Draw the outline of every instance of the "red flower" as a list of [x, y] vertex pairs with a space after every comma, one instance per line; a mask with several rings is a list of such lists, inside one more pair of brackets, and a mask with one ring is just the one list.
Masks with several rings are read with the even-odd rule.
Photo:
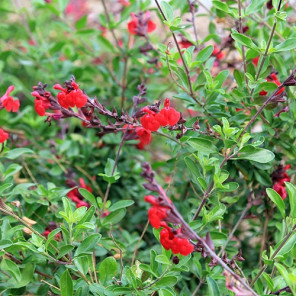
[[127, 7], [130, 6], [130, 2], [127, 0], [118, 0], [118, 2], [122, 5]]
[[142, 125], [145, 129], [152, 131], [151, 132], [157, 131], [159, 129], [160, 125], [159, 121], [156, 118], [156, 114], [155, 112], [150, 110], [148, 107], [145, 107], [141, 110], [144, 112], [148, 113], [149, 114], [145, 114], [140, 120]]
[[[79, 193], [78, 188], [74, 188], [74, 189], [69, 192], [68, 191], [67, 197], [73, 201], [76, 205], [77, 208], [84, 206], [89, 207], [90, 205], [86, 202], [82, 200], [83, 198], [81, 194]], [[84, 180], [83, 178], [79, 178], [79, 188], [83, 188], [92, 193], [92, 188], [86, 185]], [[68, 185], [69, 186], [71, 187], [76, 185], [75, 182], [70, 181]]]
[[9, 86], [5, 93], [0, 99], [0, 107], [1, 105], [9, 112], [16, 112], [19, 110], [20, 104], [20, 103], [18, 99], [14, 100], [14, 98], [9, 94], [14, 90], [14, 86], [12, 85], [10, 86]]
[[174, 255], [179, 253], [184, 256], [186, 256], [193, 252], [194, 248], [194, 246], [190, 243], [188, 239], [184, 238], [180, 238], [174, 235], [170, 228], [163, 228], [160, 233], [160, 241], [163, 247], [167, 250], [171, 249]]
[[77, 83], [76, 83], [74, 79], [72, 79], [70, 85], [71, 83], [71, 86], [67, 85], [68, 86], [66, 89], [64, 88], [59, 84], [54, 85], [54, 89], [62, 90], [61, 91], [57, 96], [59, 104], [63, 107], [67, 109], [70, 107], [75, 107], [80, 108], [84, 107], [87, 102], [87, 97], [79, 87]]
[[161, 222], [167, 217], [167, 209], [166, 207], [158, 206], [153, 206], [149, 209], [148, 213], [148, 217], [149, 221], [152, 226], [153, 227], [157, 229], [161, 226]]
[[212, 53], [212, 56], [214, 56], [219, 60], [223, 59], [224, 55], [224, 53], [218, 48], [216, 44], [214, 44], [214, 49]]
[[194, 46], [194, 44], [188, 40], [186, 38], [182, 37], [182, 40], [177, 43], [180, 45], [181, 49], [186, 49], [192, 46]]
[[[282, 85], [281, 84], [281, 83], [278, 79], [276, 74], [275, 73], [271, 73], [266, 79], [268, 82], [272, 82], [274, 83], [278, 86]], [[263, 90], [259, 93], [262, 97], [263, 96], [267, 95], [268, 92], [264, 91], [266, 90]], [[280, 93], [284, 92], [284, 87], [280, 89], [276, 94], [277, 95], [282, 94]]]
[[50, 108], [51, 106], [51, 105], [50, 101], [46, 98], [40, 95], [39, 94], [37, 91], [34, 91], [30, 94], [35, 97], [35, 109], [36, 113], [40, 116], [44, 116], [46, 112], [46, 110]]
[[177, 112], [174, 108], [170, 107], [170, 100], [167, 98], [166, 97], [164, 104], [164, 109], [162, 109], [156, 116], [156, 118], [162, 127], [169, 125], [172, 126], [176, 124], [180, 119], [180, 112]]
[[275, 183], [273, 186], [273, 189], [280, 195], [283, 200], [287, 197], [287, 193], [286, 190], [285, 185], [283, 185], [279, 183]]
[[137, 146], [140, 150], [144, 149], [145, 146], [149, 144], [150, 144], [151, 140], [151, 133], [150, 131], [146, 129], [141, 127], [137, 127], [136, 129], [136, 133], [139, 138], [140, 142], [139, 143]]
[[290, 182], [290, 178], [286, 171], [289, 169], [290, 169], [291, 165], [287, 165], [284, 167], [281, 165], [280, 165], [277, 170], [275, 170], [271, 176], [274, 184], [273, 187], [274, 190], [280, 195], [283, 200], [287, 197], [286, 187], [285, 186], [285, 182]]
[[255, 57], [257, 58], [252, 59], [252, 62], [257, 68], [259, 60], [260, 56]]
[[0, 143], [3, 143], [8, 139], [9, 135], [9, 134], [2, 129], [0, 129]]
[[141, 13], [137, 14], [131, 13], [131, 17], [132, 19], [128, 24], [128, 30], [131, 34], [140, 36], [144, 36], [148, 33], [149, 33], [153, 32], [156, 28], [156, 24], [150, 19], [151, 15], [150, 11], [148, 11], [144, 14], [145, 13]]

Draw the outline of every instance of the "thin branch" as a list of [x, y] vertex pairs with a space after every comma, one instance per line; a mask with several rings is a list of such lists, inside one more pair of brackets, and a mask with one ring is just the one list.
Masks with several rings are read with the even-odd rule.
[[111, 227], [109, 234], [113, 242], [119, 250], [120, 254], [120, 258], [121, 266], [120, 276], [119, 280], [121, 281], [122, 276], [124, 267], [123, 262], [123, 254], [122, 250], [115, 240], [112, 233], [112, 229]]
[[[270, 260], [273, 260], [279, 252], [284, 246], [289, 239], [294, 233], [294, 232], [296, 229], [296, 224], [295, 224], [292, 229], [286, 236], [282, 242], [276, 250], [275, 250], [270, 258]], [[250, 284], [251, 287], [255, 286], [254, 285], [268, 266], [265, 263], [257, 275], [254, 279]]]
[[131, 266], [131, 268], [134, 264], [135, 259], [136, 255], [139, 245], [143, 238], [143, 237], [146, 232], [149, 225], [149, 221], [147, 221], [147, 222], [138, 241], [135, 247], [135, 248], [132, 259]]
[[246, 207], [241, 214], [240, 218], [238, 220], [233, 228], [226, 241], [222, 247], [218, 255], [219, 256], [223, 255], [224, 251], [226, 248], [229, 242], [232, 238], [234, 234], [241, 222], [244, 218], [249, 209], [251, 208], [252, 204], [250, 203], [248, 203]]
[[[245, 52], [245, 48], [243, 44], [242, 47], [242, 52], [243, 64], [245, 80], [247, 88], [249, 89], [248, 80], [246, 73], [247, 73], [247, 66]], [[239, 18], [239, 30], [241, 34], [243, 34], [242, 21], [242, 13], [241, 15], [242, 5], [241, 0], [238, 0], [238, 4]]]
[[120, 49], [121, 48], [118, 40], [115, 34], [114, 30], [111, 26], [111, 22], [108, 11], [105, 1], [106, 0], [101, 0], [103, 5], [106, 18], [106, 19], [108, 23], [109, 28], [114, 39], [116, 43], [118, 49]]

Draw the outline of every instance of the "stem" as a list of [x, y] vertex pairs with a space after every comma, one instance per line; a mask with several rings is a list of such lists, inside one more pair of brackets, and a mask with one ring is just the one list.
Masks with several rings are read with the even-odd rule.
[[194, 32], [195, 40], [196, 44], [195, 47], [197, 51], [198, 49], [198, 36], [196, 27], [195, 22], [194, 7], [192, 7], [192, 6], [194, 2], [194, 0], [191, 4], [190, 0], [187, 0], [189, 7], [189, 8], [191, 15], [191, 19], [192, 25]]
[[138, 250], [138, 247], [140, 243], [143, 238], [143, 237], [146, 232], [149, 225], [149, 221], [147, 221], [147, 222], [138, 241], [135, 247], [135, 248], [132, 259], [131, 266], [131, 268], [134, 264], [135, 259], [137, 250]]
[[192, 294], [192, 296], [195, 296], [201, 287], [205, 282], [205, 279], [202, 278], [199, 283], [198, 285]]
[[[204, 193], [202, 201], [193, 217], [193, 220], [195, 220], [198, 216], [202, 209], [208, 197], [209, 197], [214, 186], [214, 181], [212, 181], [209, 186]], [[220, 169], [222, 169], [226, 163], [229, 158], [231, 157], [226, 155], [222, 162], [220, 166]]]
[[115, 240], [112, 233], [112, 228], [109, 233], [109, 235], [110, 235], [113, 242], [119, 250], [120, 254], [120, 258], [121, 266], [120, 276], [119, 280], [121, 281], [122, 276], [124, 267], [123, 262], [123, 255], [122, 257], [123, 253], [122, 250]]
[[[274, 18], [274, 22], [273, 26], [271, 30], [271, 34], [270, 34], [268, 42], [264, 53], [263, 56], [261, 63], [260, 63], [258, 71], [255, 78], [255, 82], [257, 81], [260, 75], [261, 71], [263, 67], [263, 65], [268, 54], [269, 48], [273, 37], [275, 32], [275, 27], [276, 29], [277, 22], [276, 18]], [[281, 6], [282, 0], [280, 0], [279, 3], [277, 10], [277, 13], [280, 10]], [[251, 92], [251, 99], [254, 92], [254, 87]]]
[[246, 207], [241, 214], [241, 215], [237, 222], [233, 228], [227, 239], [225, 243], [218, 254], [218, 256], [219, 256], [223, 255], [224, 251], [226, 248], [229, 242], [232, 238], [239, 225], [244, 218], [246, 214], [251, 207], [251, 203], [248, 203]]
[[114, 30], [111, 26], [111, 21], [109, 16], [107, 7], [105, 1], [106, 0], [101, 0], [103, 5], [106, 18], [106, 19], [108, 23], [109, 28], [114, 39], [116, 43], [118, 49], [120, 50], [120, 48], [121, 48], [118, 40], [115, 34]]
[[[296, 224], [295, 224], [292, 229], [286, 236], [282, 242], [279, 246], [274, 252], [270, 258], [270, 260], [273, 260], [285, 244], [292, 235], [294, 232], [296, 228]], [[257, 275], [254, 279], [250, 284], [251, 287], [253, 287], [256, 282], [260, 277], [264, 271], [265, 271], [268, 266], [265, 263]]]
[[166, 268], [166, 269], [156, 280], [149, 284], [141, 288], [138, 288], [138, 290], [144, 290], [152, 286], [162, 279], [169, 270], [169, 267]]
[[[249, 88], [248, 83], [248, 79], [246, 74], [247, 72], [247, 66], [246, 62], [245, 49], [244, 45], [242, 45], [242, 52], [243, 64], [245, 80], [248, 90]], [[243, 34], [242, 23], [242, 14], [241, 16], [242, 5], [241, 0], [238, 0], [238, 4], [239, 18], [239, 30], [241, 34]]]

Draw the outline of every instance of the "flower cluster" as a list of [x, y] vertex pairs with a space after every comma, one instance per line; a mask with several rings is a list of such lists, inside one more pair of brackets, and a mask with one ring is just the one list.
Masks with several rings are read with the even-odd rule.
[[[161, 201], [154, 196], [150, 195], [145, 196], [145, 201], [153, 205], [148, 212], [148, 218], [150, 223], [154, 228], [158, 229], [162, 226], [162, 230], [160, 232], [160, 242], [166, 250], [172, 249], [173, 254], [180, 254], [186, 256], [193, 252], [194, 248], [193, 243], [192, 245], [186, 237], [185, 239], [181, 228], [177, 229], [172, 228], [168, 226], [167, 222], [174, 222], [174, 218], [169, 207], [161, 205]], [[170, 199], [168, 203], [171, 203]]]
[[[51, 93], [46, 91], [45, 91], [43, 96], [39, 94], [39, 92], [35, 90], [30, 94], [35, 97], [35, 103], [34, 101], [35, 106], [35, 110], [36, 112], [39, 116], [43, 116], [46, 115], [46, 110], [50, 109], [51, 107], [51, 103], [49, 100], [50, 95], [51, 97]], [[34, 90], [34, 87], [33, 88]]]
[[291, 165], [287, 165], [283, 167], [281, 164], [276, 171], [274, 171], [271, 177], [274, 185], [273, 184], [273, 189], [280, 195], [283, 200], [287, 197], [286, 187], [285, 186], [285, 182], [290, 182], [290, 178], [288, 174], [287, 175], [287, 170], [290, 169]]
[[[271, 73], [266, 79], [266, 81], [275, 83], [278, 87], [279, 85], [280, 87], [281, 83], [278, 79], [276, 74], [275, 73]], [[264, 90], [263, 90], [259, 93], [262, 97], [263, 96], [267, 95], [268, 92]], [[282, 88], [275, 94], [278, 95], [284, 92], [284, 88]]]
[[156, 24], [150, 19], [151, 15], [150, 11], [145, 12], [147, 13], [140, 12], [137, 14], [131, 13], [131, 17], [132, 19], [128, 24], [128, 30], [130, 34], [140, 36], [146, 36], [148, 32], [149, 33], [153, 32], [156, 28]]
[[[88, 207], [89, 207], [89, 204], [87, 202], [83, 201], [83, 196], [79, 193], [78, 188], [74, 188], [74, 189], [70, 191], [67, 195], [67, 197], [71, 199], [76, 205], [77, 208], [79, 208], [83, 206]], [[91, 188], [85, 184], [85, 182], [83, 178], [79, 178], [79, 188], [83, 188], [87, 190], [92, 193], [92, 188]], [[77, 185], [73, 181], [69, 180], [67, 180], [67, 184], [69, 187], [73, 187]]]
[[59, 104], [63, 107], [67, 109], [70, 107], [75, 107], [80, 108], [84, 107], [87, 102], [87, 98], [88, 98], [80, 88], [79, 90], [79, 85], [75, 82], [75, 78], [73, 76], [70, 82], [65, 82], [65, 84], [66, 88], [64, 88], [59, 84], [54, 85], [54, 89], [60, 90], [62, 91], [58, 93], [57, 97]]
[[170, 107], [170, 100], [166, 97], [164, 104], [164, 108], [160, 110], [159, 114], [152, 110], [147, 106], [142, 109], [143, 112], [146, 113], [140, 120], [142, 125], [145, 129], [149, 130], [152, 132], [157, 131], [160, 127], [160, 126], [164, 127], [168, 125], [171, 126], [175, 125], [180, 119], [181, 115], [180, 112], [176, 111], [174, 108]]
[[18, 99], [14, 100], [14, 99], [10, 94], [14, 89], [15, 88], [12, 84], [11, 86], [9, 86], [5, 93], [0, 99], [0, 111], [3, 107], [4, 108], [9, 112], [16, 112], [19, 110], [20, 104], [19, 100]]

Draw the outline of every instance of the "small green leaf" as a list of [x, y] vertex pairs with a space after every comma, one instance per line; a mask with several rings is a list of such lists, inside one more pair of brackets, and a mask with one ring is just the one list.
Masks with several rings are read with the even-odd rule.
[[96, 233], [89, 236], [83, 240], [75, 252], [75, 256], [77, 256], [82, 253], [89, 253], [93, 251], [97, 243], [100, 239], [102, 234]]
[[214, 47], [211, 45], [210, 45], [206, 47], [199, 52], [196, 57], [196, 61], [200, 62], [201, 63], [205, 62], [211, 55], [213, 51]]
[[234, 40], [240, 44], [257, 51], [259, 51], [259, 50], [255, 44], [253, 43], [252, 39], [244, 35], [237, 32], [235, 32], [231, 34], [231, 35]]
[[130, 206], [134, 204], [134, 201], [132, 200], [123, 200], [119, 201], [113, 204], [108, 210], [109, 212], [113, 212], [119, 209], [125, 208]]
[[166, 1], [161, 1], [161, 3], [160, 4], [164, 14], [166, 18], [169, 22], [170, 24], [173, 21], [174, 17], [174, 12], [172, 8], [169, 3], [165, 2]]
[[217, 147], [209, 140], [201, 138], [191, 138], [187, 141], [189, 145], [197, 151], [204, 154], [216, 153], [217, 151]]
[[267, 163], [273, 160], [275, 156], [272, 152], [266, 149], [255, 147], [252, 145], [246, 145], [239, 151], [238, 155], [238, 159], [244, 159], [257, 162], [260, 163]]
[[13, 277], [16, 281], [20, 281], [21, 277], [20, 269], [19, 268], [17, 264], [10, 260], [6, 259], [2, 259], [1, 264], [1, 270], [9, 272]]
[[267, 194], [269, 197], [275, 204], [279, 210], [283, 218], [285, 218], [285, 204], [283, 200], [279, 194], [274, 190], [270, 188], [267, 188], [266, 190]]
[[209, 290], [209, 294], [207, 295], [212, 296], [217, 296], [221, 295], [220, 292], [219, 288], [216, 282], [217, 281], [214, 281], [211, 277], [207, 277], [207, 281]]
[[179, 279], [175, 276], [165, 276], [156, 283], [155, 284], [154, 286], [158, 288], [162, 288], [171, 287], [175, 286], [178, 280]]
[[79, 188], [78, 190], [81, 195], [94, 206], [97, 208], [98, 207], [95, 196], [90, 192], [87, 189], [83, 188]]
[[105, 286], [112, 282], [112, 278], [116, 275], [117, 271], [117, 263], [114, 257], [107, 257], [107, 258], [103, 260], [99, 267], [99, 270], [98, 270], [100, 277], [100, 283], [104, 286]]
[[14, 159], [18, 158], [22, 155], [26, 153], [26, 154], [30, 154], [34, 153], [33, 150], [26, 148], [17, 148], [12, 150], [11, 150], [6, 153], [5, 153], [4, 157], [10, 159]]
[[289, 198], [290, 208], [291, 209], [290, 214], [291, 218], [296, 218], [296, 187], [292, 184], [288, 182], [285, 182], [286, 187]]
[[61, 296], [73, 296], [73, 282], [68, 269], [66, 269], [64, 273], [62, 275], [60, 279], [60, 284]]
[[74, 249], [74, 246], [70, 245], [65, 245], [61, 247], [59, 251], [59, 253], [57, 257], [58, 260], [60, 258], [67, 254]]

